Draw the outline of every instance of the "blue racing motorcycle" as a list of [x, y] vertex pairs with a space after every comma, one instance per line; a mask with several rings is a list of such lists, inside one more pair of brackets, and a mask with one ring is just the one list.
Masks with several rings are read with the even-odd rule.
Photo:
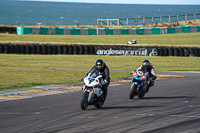
[[144, 71], [135, 71], [134, 73], [130, 73], [133, 75], [131, 83], [130, 91], [129, 96], [130, 99], [133, 99], [136, 94], [139, 98], [143, 98], [145, 94], [147, 89], [148, 89], [148, 81], [149, 75], [148, 71], [147, 73], [144, 73]]

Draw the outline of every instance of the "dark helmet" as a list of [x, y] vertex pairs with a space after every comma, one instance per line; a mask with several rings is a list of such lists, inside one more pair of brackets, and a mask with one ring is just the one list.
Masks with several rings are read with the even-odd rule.
[[144, 67], [149, 67], [150, 65], [150, 64], [149, 60], [144, 60], [142, 64]]
[[102, 59], [98, 59], [95, 64], [96, 68], [100, 70], [101, 69], [103, 68], [105, 63], [104, 62]]

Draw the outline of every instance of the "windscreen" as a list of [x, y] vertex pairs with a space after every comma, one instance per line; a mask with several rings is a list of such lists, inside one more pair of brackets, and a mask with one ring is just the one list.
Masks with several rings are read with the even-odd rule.
[[90, 77], [92, 78], [96, 78], [100, 73], [101, 72], [95, 69], [93, 69], [90, 73]]

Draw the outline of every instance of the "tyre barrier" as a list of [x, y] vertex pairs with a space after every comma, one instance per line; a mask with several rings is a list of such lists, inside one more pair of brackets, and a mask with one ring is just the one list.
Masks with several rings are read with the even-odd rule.
[[[67, 45], [59, 45], [39, 44], [0, 44], [0, 53], [5, 54], [35, 54], [54, 55], [58, 54], [77, 55], [85, 55], [85, 54], [89, 55], [93, 55], [97, 54], [97, 49], [101, 48], [104, 49], [130, 49], [134, 47], [135, 48], [141, 48], [143, 47], [129, 46], [112, 46], [92, 45], [79, 45], [75, 44]], [[200, 57], [200, 48], [194, 47], [145, 47], [143, 48], [150, 49], [156, 49], [157, 51], [157, 56], [183, 56], [190, 57], [188, 56], [194, 57], [192, 56]]]
[[17, 33], [16, 28], [17, 27], [7, 27], [1, 26], [0, 29], [0, 33], [4, 33], [15, 34]]

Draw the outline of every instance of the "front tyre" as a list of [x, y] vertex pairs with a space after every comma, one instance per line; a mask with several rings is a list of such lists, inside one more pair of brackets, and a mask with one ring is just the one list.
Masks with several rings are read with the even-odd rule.
[[133, 99], [135, 95], [135, 91], [137, 87], [137, 85], [135, 83], [130, 89], [129, 98], [132, 99]]
[[89, 93], [85, 91], [82, 96], [82, 98], [80, 104], [82, 110], [83, 110], [87, 109], [88, 105], [89, 105], [88, 100]]

